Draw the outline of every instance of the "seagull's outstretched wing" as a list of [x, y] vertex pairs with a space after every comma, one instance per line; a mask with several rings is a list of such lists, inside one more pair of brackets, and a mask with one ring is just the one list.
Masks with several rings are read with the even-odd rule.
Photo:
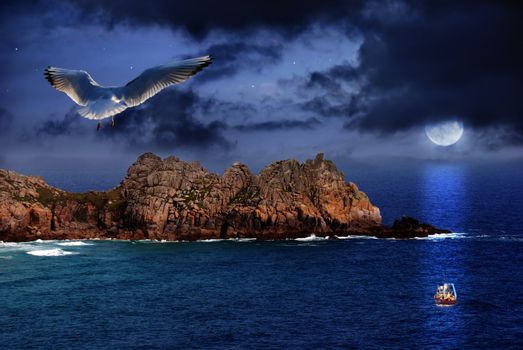
[[200, 71], [205, 67], [212, 63], [212, 59], [209, 55], [195, 58], [179, 61], [151, 68], [144, 71], [136, 78], [125, 85], [122, 89], [123, 99], [128, 107], [136, 106], [144, 102], [165, 88], [171, 85], [183, 82]]
[[49, 67], [45, 69], [44, 74], [45, 78], [49, 81], [52, 86], [58, 90], [65, 93], [76, 103], [82, 106], [86, 105], [89, 99], [96, 95], [96, 90], [100, 88], [100, 87], [87, 72], [80, 70], [72, 70], [54, 67]]

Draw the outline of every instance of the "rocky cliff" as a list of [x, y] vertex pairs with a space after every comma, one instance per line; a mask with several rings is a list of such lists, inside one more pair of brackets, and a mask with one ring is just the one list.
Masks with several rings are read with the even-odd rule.
[[186, 162], [174, 157], [163, 159], [151, 153], [145, 153], [131, 165], [125, 178], [117, 188], [104, 192], [69, 193], [47, 185], [42, 178], [23, 175], [0, 169], [0, 241], [24, 241], [38, 239], [63, 239], [98, 238], [177, 240], [191, 240], [221, 238], [236, 238], [281, 239], [303, 237], [311, 235], [334, 237], [338, 235], [359, 234], [393, 237], [421, 236], [437, 232], [445, 232], [409, 219], [400, 220], [391, 228], [383, 227], [379, 210], [355, 184], [345, 182], [343, 175], [331, 161], [323, 159], [322, 153], [302, 164], [295, 160], [276, 161], [254, 176], [244, 164], [236, 163], [226, 170], [222, 176], [209, 172], [197, 162]]

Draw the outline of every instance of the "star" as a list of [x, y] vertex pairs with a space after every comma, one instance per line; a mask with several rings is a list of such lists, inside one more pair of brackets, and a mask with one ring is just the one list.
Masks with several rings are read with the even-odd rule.
[[296, 61], [292, 61], [294, 62], [291, 64], [295, 65], [296, 63]]
[[135, 68], [132, 66], [130, 66], [130, 69], [133, 70]]
[[254, 88], [256, 86], [253, 84], [252, 83], [251, 88]]
[[18, 51], [19, 50], [18, 47], [15, 47], [15, 51]]

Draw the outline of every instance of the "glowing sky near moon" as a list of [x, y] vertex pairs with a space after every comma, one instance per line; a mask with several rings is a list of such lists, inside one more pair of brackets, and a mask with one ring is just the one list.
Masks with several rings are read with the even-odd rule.
[[450, 146], [454, 144], [459, 141], [463, 134], [464, 130], [463, 123], [459, 121], [448, 121], [436, 124], [428, 125], [425, 126], [425, 132], [428, 138], [435, 144], [441, 146]]

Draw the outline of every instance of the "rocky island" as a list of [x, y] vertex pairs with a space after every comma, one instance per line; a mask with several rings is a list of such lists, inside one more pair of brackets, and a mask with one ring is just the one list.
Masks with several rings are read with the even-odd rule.
[[410, 238], [450, 232], [404, 217], [389, 228], [382, 224], [380, 211], [354, 183], [347, 183], [332, 161], [323, 159], [323, 154], [318, 154], [315, 159], [301, 163], [295, 160], [285, 160], [272, 163], [261, 170], [259, 174], [253, 175], [245, 164], [235, 163], [220, 176], [208, 171], [197, 162], [185, 162], [173, 156], [163, 159], [151, 153], [144, 153], [130, 166], [126, 176], [117, 188], [102, 192], [71, 193], [49, 186], [41, 177], [27, 176], [0, 169], [0, 241], [29, 241], [39, 239], [147, 239], [177, 241], [186, 240], [247, 238], [267, 239], [291, 239], [313, 235], [333, 238], [350, 235], [369, 235], [381, 238]]

